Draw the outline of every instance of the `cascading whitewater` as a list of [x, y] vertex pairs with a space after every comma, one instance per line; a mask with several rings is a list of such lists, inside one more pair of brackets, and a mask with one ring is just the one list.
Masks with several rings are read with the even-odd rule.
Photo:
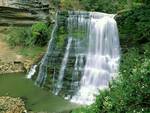
[[59, 74], [59, 78], [58, 78], [55, 91], [54, 90], [55, 95], [59, 95], [57, 94], [59, 93], [61, 89], [63, 84], [64, 72], [65, 71], [68, 59], [70, 47], [71, 47], [72, 38], [70, 38], [72, 37], [68, 38], [68, 42], [65, 53], [62, 63], [61, 68]]
[[27, 76], [27, 79], [31, 79], [33, 75], [34, 75], [36, 71], [37, 65], [33, 65], [30, 70]]
[[39, 71], [35, 84], [40, 85], [38, 86], [42, 86], [45, 82], [47, 75], [47, 71], [48, 59], [52, 52], [53, 46], [53, 42], [55, 37], [54, 34], [56, 30], [58, 25], [57, 24], [57, 12], [56, 14], [55, 21], [56, 19], [54, 27], [51, 34], [51, 39], [49, 40], [47, 52], [45, 54], [40, 63]]
[[86, 64], [84, 69], [84, 73], [80, 82], [81, 85], [79, 91], [72, 97], [71, 102], [73, 102], [81, 104], [86, 104], [88, 105], [93, 103], [95, 99], [95, 95], [99, 93], [97, 92], [101, 89], [108, 88], [110, 80], [114, 77], [118, 70], [119, 61], [120, 57], [120, 50], [118, 34], [117, 26], [116, 22], [113, 17], [115, 16], [113, 15], [112, 15], [101, 13], [96, 13], [98, 12], [94, 13], [90, 13], [90, 17], [89, 36], [88, 34], [89, 42], [89, 46], [87, 55], [86, 60]]
[[[72, 76], [72, 82], [70, 83], [71, 87], [71, 90], [75, 90], [74, 89], [73, 87], [77, 84], [78, 85], [77, 83], [78, 73], [79, 70], [76, 69], [78, 65], [78, 62], [82, 63], [82, 59], [80, 58], [79, 62], [78, 59], [81, 55], [81, 57], [84, 56], [79, 54], [81, 53], [80, 50], [80, 38], [82, 38], [83, 33], [80, 33], [80, 36], [79, 33], [80, 32], [85, 32], [87, 28], [88, 27], [86, 27], [88, 23], [86, 22], [88, 21], [84, 21], [84, 17], [89, 14], [86, 12], [84, 12], [84, 15], [74, 15], [74, 12], [69, 12], [68, 23], [67, 30], [68, 28], [68, 42], [66, 48], [65, 54], [64, 55], [64, 59], [63, 57], [62, 62], [58, 77], [57, 81], [54, 87], [55, 87], [53, 91], [54, 94], [57, 95], [58, 95], [61, 90], [62, 90], [63, 84], [63, 80], [65, 75], [64, 75], [66, 68], [66, 67], [68, 60], [69, 54], [69, 50], [72, 44], [72, 42], [73, 42], [77, 43], [75, 44], [75, 48], [76, 52], [75, 51], [76, 57], [76, 58], [74, 70]], [[75, 33], [78, 36], [74, 36]], [[70, 95], [69, 96], [70, 98]]]
[[[75, 41], [75, 47], [74, 56], [75, 58], [72, 73], [72, 77], [70, 74], [71, 82], [69, 88], [74, 91], [67, 95], [66, 100], [71, 98], [71, 102], [82, 104], [86, 104], [88, 105], [93, 103], [95, 99], [95, 95], [97, 95], [101, 89], [108, 88], [110, 80], [115, 77], [118, 71], [120, 55], [120, 50], [118, 33], [116, 21], [114, 19], [114, 15], [110, 14], [101, 13], [95, 12], [87, 13], [89, 12], [69, 12], [68, 23], [68, 36], [63, 38], [68, 39], [67, 45], [65, 45], [66, 49], [63, 57], [59, 65], [62, 65], [58, 68], [54, 69], [52, 80], [52, 89], [54, 94], [58, 95], [63, 88], [63, 84], [66, 72], [67, 65], [70, 53], [70, 48], [72, 48], [72, 45]], [[56, 21], [53, 29], [51, 34], [51, 38], [49, 42], [47, 51], [40, 63], [39, 71], [38, 76], [36, 80], [36, 85], [42, 86], [45, 82], [47, 75], [47, 71], [49, 63], [49, 59], [52, 54], [52, 50], [56, 47], [54, 47], [55, 43], [54, 38], [55, 40], [54, 34], [58, 26]], [[57, 15], [56, 18], [57, 20]]]
[[78, 89], [80, 84], [78, 83], [80, 83], [79, 79], [82, 74], [83, 74], [84, 66], [84, 61], [85, 53], [84, 55], [83, 51], [81, 51], [83, 47], [81, 46], [82, 44], [81, 45], [79, 40], [75, 40], [75, 51], [76, 49], [75, 54], [75, 59], [76, 57], [74, 67], [72, 75], [71, 90], [75, 90], [72, 92], [76, 92]]

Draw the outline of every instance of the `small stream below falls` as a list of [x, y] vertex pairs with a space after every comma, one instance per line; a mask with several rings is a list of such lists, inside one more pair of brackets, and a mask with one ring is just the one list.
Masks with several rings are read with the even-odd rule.
[[68, 111], [72, 109], [78, 107], [74, 104], [69, 103], [71, 102], [66, 101], [63, 99], [50, 93], [49, 91], [46, 91], [41, 88], [34, 85], [34, 82], [25, 78], [25, 74], [23, 73], [17, 73], [13, 74], [6, 74], [0, 75], [0, 96], [5, 96], [20, 97], [25, 101], [26, 107], [29, 111], [30, 110], [34, 112], [43, 112], [54, 113]]

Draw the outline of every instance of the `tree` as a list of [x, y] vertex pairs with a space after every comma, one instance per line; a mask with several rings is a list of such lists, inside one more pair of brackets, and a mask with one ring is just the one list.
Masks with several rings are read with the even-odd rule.
[[60, 0], [60, 5], [61, 9], [74, 10], [78, 10], [82, 8], [80, 4], [79, 0]]
[[144, 0], [144, 2], [147, 6], [148, 5], [150, 4], [150, 0]]
[[127, 0], [129, 10], [130, 9], [133, 7], [133, 1], [131, 0]]

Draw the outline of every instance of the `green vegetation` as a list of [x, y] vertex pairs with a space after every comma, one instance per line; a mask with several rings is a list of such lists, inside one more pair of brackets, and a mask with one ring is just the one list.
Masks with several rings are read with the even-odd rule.
[[31, 59], [39, 57], [40, 54], [42, 57], [42, 53], [46, 52], [45, 51], [45, 47], [40, 47], [36, 46], [34, 47], [20, 47], [22, 48], [18, 47], [20, 48], [15, 48], [17, 51], [17, 53], [26, 57], [33, 58]]
[[48, 29], [47, 25], [41, 22], [39, 23], [33, 24], [32, 27], [10, 27], [8, 31], [8, 35], [6, 39], [9, 44], [13, 47], [17, 46], [21, 46], [25, 47], [26, 45], [26, 47], [33, 46], [45, 46], [47, 44], [49, 36], [48, 38]]
[[150, 13], [150, 6], [146, 5], [142, 5], [144, 6], [141, 6], [137, 8], [133, 8], [132, 10], [125, 12], [120, 15], [121, 16], [117, 18], [117, 21], [118, 23], [121, 36], [122, 39], [130, 40], [130, 42], [139, 43], [139, 44], [143, 43], [143, 41], [145, 42], [150, 41], [149, 36], [150, 38], [150, 15], [149, 17]]
[[137, 7], [143, 4], [149, 4], [149, 0], [97, 0], [93, 2], [93, 0], [80, 0], [80, 2], [84, 8], [85, 10], [92, 11], [97, 11], [101, 12], [114, 13], [118, 12], [118, 11], [132, 8]]
[[9, 27], [7, 31], [5, 32], [8, 34], [5, 39], [12, 48], [16, 49], [17, 53], [18, 53], [26, 57], [33, 58], [35, 58], [45, 51], [45, 46], [46, 48], [49, 38], [50, 38], [51, 26], [49, 27], [44, 23], [40, 22], [35, 24], [34, 24], [30, 27]]
[[60, 9], [61, 10], [78, 10], [95, 11], [102, 12], [111, 13], [115, 13], [121, 10], [129, 9], [140, 6], [140, 5], [145, 4], [149, 4], [149, 0], [94, 0], [96, 1], [90, 0], [73, 0], [75, 1], [71, 0], [56, 0], [52, 1], [52, 2], [55, 6], [56, 7]]
[[60, 7], [63, 11], [64, 9], [67, 10], [77, 10], [82, 9], [82, 5], [81, 7], [79, 0], [60, 0]]
[[126, 5], [126, 0], [97, 0], [93, 2], [93, 0], [81, 0], [81, 4], [84, 6], [85, 10], [92, 11], [107, 12], [112, 13], [117, 12], [117, 10], [123, 9], [124, 5]]
[[31, 31], [32, 35], [30, 41], [31, 45], [35, 45], [42, 46], [46, 45], [48, 41], [48, 29], [47, 25], [41, 22], [33, 25], [32, 26]]
[[31, 38], [31, 34], [30, 27], [25, 28], [21, 27], [21, 28], [14, 27], [10, 27], [8, 30], [8, 37], [7, 35], [6, 40], [10, 45], [11, 46], [13, 47], [18, 46], [28, 46], [29, 44], [29, 39]]

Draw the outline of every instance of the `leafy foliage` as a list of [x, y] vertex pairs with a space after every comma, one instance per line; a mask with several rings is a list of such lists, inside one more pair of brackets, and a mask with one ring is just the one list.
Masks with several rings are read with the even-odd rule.
[[8, 33], [9, 33], [7, 37], [6, 38], [7, 41], [10, 45], [14, 47], [17, 46], [27, 46], [29, 42], [28, 43], [28, 39], [32, 38], [31, 37], [31, 28], [29, 27], [25, 28], [25, 27], [16, 28], [18, 27], [11, 27], [10, 29], [9, 27]]
[[143, 0], [146, 5], [150, 5], [150, 1], [148, 0]]
[[44, 46], [48, 41], [48, 28], [46, 24], [41, 22], [34, 24], [31, 29], [32, 33], [32, 39], [29, 41], [33, 44], [31, 45], [35, 45]]
[[124, 5], [126, 4], [126, 0], [97, 0], [93, 2], [93, 0], [80, 0], [82, 5], [84, 6], [86, 10], [90, 11], [94, 11], [105, 12], [113, 13], [117, 12], [117, 10], [123, 9]]
[[31, 27], [11, 27], [8, 31], [8, 35], [6, 39], [10, 45], [14, 47], [17, 46], [45, 46], [45, 45], [48, 41], [48, 26], [47, 28], [46, 24], [39, 22], [41, 23], [37, 23], [35, 24]]
[[54, 6], [61, 9], [62, 10], [78, 10], [95, 11], [104, 12], [111, 13], [115, 13], [121, 10], [128, 9], [130, 7], [128, 1], [130, 1], [132, 7], [136, 7], [142, 4], [147, 4], [145, 5], [149, 4], [149, 0], [93, 0], [95, 1], [91, 0], [52, 0], [51, 3], [55, 5]]
[[42, 54], [45, 50], [45, 47], [40, 47], [36, 46], [34, 47], [22, 47], [18, 49], [17, 48], [17, 53], [24, 56], [32, 59], [35, 60], [35, 58], [36, 58], [42, 55]]
[[127, 40], [131, 40], [136, 43], [137, 43], [138, 40], [140, 44], [141, 43], [144, 41], [149, 41], [150, 39], [149, 40], [150, 34], [150, 15], [149, 17], [150, 13], [150, 9], [148, 5], [143, 5], [145, 6], [142, 6], [138, 8], [133, 9], [130, 11], [124, 12], [126, 13], [121, 14], [121, 16], [117, 19], [118, 23], [121, 36], [121, 38], [126, 38]]
[[60, 0], [60, 5], [61, 9], [62, 9], [65, 10], [63, 9], [68, 10], [77, 10], [81, 9], [81, 6], [79, 0]]

